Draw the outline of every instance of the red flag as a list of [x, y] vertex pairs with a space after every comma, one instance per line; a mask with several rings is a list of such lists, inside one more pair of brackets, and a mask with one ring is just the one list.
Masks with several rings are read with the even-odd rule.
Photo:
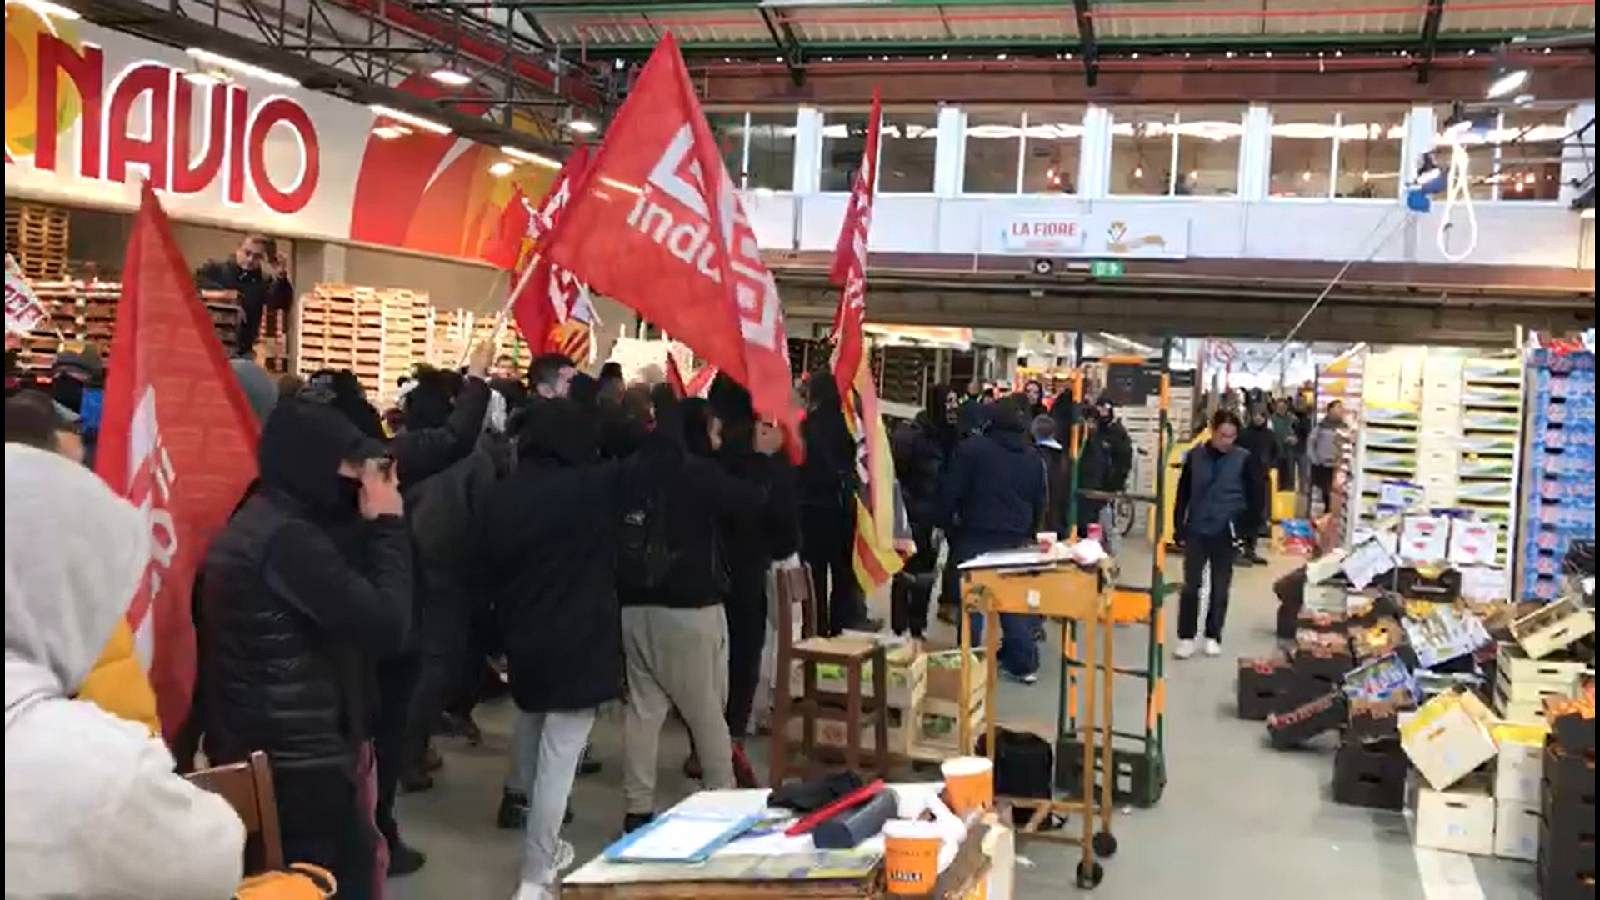
[[630, 306], [749, 390], [758, 416], [790, 424], [798, 417], [792, 404], [787, 342], [780, 302], [772, 276], [761, 260], [756, 239], [696, 98], [675, 39], [669, 34], [661, 40], [611, 125], [589, 171], [546, 243], [545, 254], [604, 294]]
[[[533, 353], [560, 352], [571, 354], [571, 350], [581, 344], [583, 356], [587, 356], [590, 344], [588, 333], [594, 318], [587, 287], [568, 271], [552, 264], [542, 247], [560, 219], [592, 156], [587, 146], [578, 146], [566, 160], [537, 212], [529, 219], [528, 228], [535, 240], [536, 255], [516, 280], [510, 299], [514, 320]], [[571, 320], [582, 325], [563, 328]]]
[[688, 396], [701, 397], [706, 396], [711, 384], [718, 373], [717, 367], [711, 365], [701, 366], [689, 380], [686, 389]]
[[681, 399], [691, 395], [689, 391], [675, 357], [672, 353], [668, 352], [667, 357], [667, 381], [676, 396]]
[[513, 195], [507, 203], [491, 235], [485, 240], [481, 254], [483, 259], [498, 268], [509, 271], [516, 269], [522, 257], [524, 246], [530, 232], [530, 225], [533, 217], [524, 194], [519, 187], [515, 189]]
[[255, 453], [258, 425], [231, 369], [155, 195], [146, 182], [125, 259], [123, 291], [117, 306], [96, 471], [114, 489], [146, 512], [153, 536], [152, 559], [126, 613], [142, 663], [147, 666], [164, 734], [171, 740], [188, 715], [197, 668], [191, 597], [195, 576], [211, 537], [222, 527], [256, 473]]
[[834, 373], [841, 397], [848, 397], [862, 357], [863, 347], [865, 272], [881, 127], [881, 106], [878, 92], [875, 88], [869, 119], [866, 142], [861, 165], [857, 170], [830, 274], [830, 281], [844, 288], [834, 321], [833, 338], [835, 345]]

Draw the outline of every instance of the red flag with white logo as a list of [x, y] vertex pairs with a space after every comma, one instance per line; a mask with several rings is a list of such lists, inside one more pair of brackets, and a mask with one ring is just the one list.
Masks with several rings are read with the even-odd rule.
[[867, 248], [876, 179], [881, 123], [881, 105], [878, 92], [874, 89], [862, 162], [856, 173], [830, 273], [830, 280], [843, 289], [834, 324], [833, 338], [836, 343], [834, 371], [841, 397], [847, 397], [862, 359]]
[[669, 34], [661, 40], [611, 125], [589, 171], [549, 237], [544, 253], [600, 292], [631, 307], [749, 390], [758, 416], [790, 425], [795, 421], [785, 329], [776, 285], [759, 255], [756, 239], [696, 98], [675, 39]]
[[117, 307], [97, 458], [97, 473], [113, 488], [145, 512], [153, 539], [151, 561], [126, 613], [141, 661], [147, 668], [163, 732], [170, 741], [189, 713], [196, 672], [196, 648], [192, 617], [192, 592], [196, 573], [210, 540], [226, 521], [256, 473], [257, 422], [228, 364], [206, 307], [199, 300], [188, 269], [154, 193], [146, 183], [125, 258], [123, 289]]
[[596, 322], [588, 287], [569, 271], [552, 263], [543, 246], [559, 220], [590, 161], [591, 153], [587, 146], [578, 146], [566, 160], [537, 212], [527, 222], [528, 233], [535, 243], [535, 255], [515, 281], [510, 300], [515, 322], [534, 353], [555, 352], [571, 353], [578, 347], [586, 357], [591, 346], [588, 334]]

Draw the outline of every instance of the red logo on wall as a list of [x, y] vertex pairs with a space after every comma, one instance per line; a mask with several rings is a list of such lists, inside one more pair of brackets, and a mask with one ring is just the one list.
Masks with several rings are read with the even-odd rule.
[[[76, 90], [81, 106], [78, 128], [78, 176], [123, 183], [134, 173], [145, 175], [154, 188], [177, 194], [197, 194], [219, 188], [226, 203], [240, 206], [250, 194], [276, 213], [289, 214], [303, 210], [314, 194], [320, 173], [320, 146], [311, 118], [300, 104], [282, 94], [253, 99], [247, 87], [219, 82], [195, 86], [179, 69], [149, 61], [135, 63], [106, 80], [102, 49], [85, 43], [80, 49], [49, 33], [37, 35], [34, 167], [55, 172], [61, 135], [71, 133], [71, 122], [58, 119], [63, 83]], [[275, 181], [267, 166], [267, 147], [275, 129], [284, 129], [298, 150], [296, 176]], [[141, 102], [146, 103], [148, 128], [133, 133], [134, 112]], [[194, 116], [202, 116], [198, 147], [192, 137]]]

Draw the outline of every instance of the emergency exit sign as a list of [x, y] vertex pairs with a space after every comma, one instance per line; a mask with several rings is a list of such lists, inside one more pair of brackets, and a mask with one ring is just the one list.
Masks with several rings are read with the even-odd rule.
[[1125, 272], [1125, 263], [1120, 260], [1096, 260], [1091, 262], [1090, 271], [1091, 276], [1097, 278], [1118, 278], [1123, 276]]

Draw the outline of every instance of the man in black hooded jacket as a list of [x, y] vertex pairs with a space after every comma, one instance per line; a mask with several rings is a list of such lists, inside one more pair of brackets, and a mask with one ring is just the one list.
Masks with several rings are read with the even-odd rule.
[[371, 896], [375, 852], [365, 814], [357, 802], [357, 769], [368, 735], [368, 705], [376, 701], [372, 659], [396, 652], [405, 643], [411, 622], [412, 562], [402, 503], [392, 472], [377, 464], [385, 448], [364, 436], [333, 408], [306, 399], [280, 401], [264, 425], [258, 448], [260, 475], [255, 487], [208, 549], [199, 580], [201, 701], [206, 755], [214, 765], [243, 761], [254, 751], [266, 752], [273, 767], [279, 826], [286, 858], [325, 866], [339, 878], [340, 898]]
[[956, 421], [960, 398], [947, 386], [940, 384], [930, 388], [926, 405], [913, 422], [897, 427], [891, 442], [894, 463], [915, 545], [915, 553], [895, 577], [891, 589], [891, 626], [895, 634], [910, 632], [913, 638], [922, 639], [926, 632], [929, 607], [935, 580], [939, 549], [933, 537], [939, 522], [938, 508], [940, 480], [955, 451], [959, 438]]

